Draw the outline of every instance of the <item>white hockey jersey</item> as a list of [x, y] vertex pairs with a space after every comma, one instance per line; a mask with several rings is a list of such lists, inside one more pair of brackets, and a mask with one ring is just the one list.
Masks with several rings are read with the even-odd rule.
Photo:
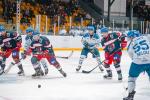
[[150, 36], [142, 36], [134, 38], [129, 44], [128, 47], [128, 53], [131, 58], [132, 59], [134, 63], [139, 64], [146, 64], [150, 63], [150, 39], [149, 38]]

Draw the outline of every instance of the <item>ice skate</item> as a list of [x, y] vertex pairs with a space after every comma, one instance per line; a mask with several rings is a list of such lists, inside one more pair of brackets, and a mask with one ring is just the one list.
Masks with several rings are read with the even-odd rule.
[[99, 68], [102, 73], [104, 70], [100, 65]]
[[20, 76], [24, 76], [25, 75], [23, 70], [19, 70], [19, 72], [17, 74]]
[[103, 76], [105, 80], [106, 79], [112, 79], [112, 72], [108, 72], [107, 74]]
[[81, 68], [81, 66], [78, 66], [76, 69], [76, 70], [78, 73]]
[[134, 96], [136, 92], [137, 91], [132, 91], [134, 92], [129, 93], [128, 97], [123, 98], [123, 100], [134, 100]]
[[122, 81], [122, 77], [123, 78], [121, 73], [119, 74], [118, 75], [118, 80], [121, 81]]
[[58, 71], [65, 77], [67, 77], [67, 74], [61, 69]]
[[47, 75], [49, 70], [47, 69], [49, 68], [45, 68], [45, 75]]

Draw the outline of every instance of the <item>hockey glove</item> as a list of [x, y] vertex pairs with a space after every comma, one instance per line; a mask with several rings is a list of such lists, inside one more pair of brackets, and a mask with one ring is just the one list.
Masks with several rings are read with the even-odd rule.
[[27, 58], [26, 57], [25, 51], [24, 53], [21, 53], [22, 60], [23, 59]]

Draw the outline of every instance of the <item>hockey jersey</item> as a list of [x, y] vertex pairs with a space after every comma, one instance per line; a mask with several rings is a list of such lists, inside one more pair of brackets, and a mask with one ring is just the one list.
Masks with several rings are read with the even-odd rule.
[[100, 41], [98, 34], [94, 33], [95, 34], [91, 35], [89, 33], [85, 33], [87, 34], [83, 34], [85, 35], [83, 36], [81, 41], [82, 41], [84, 47], [87, 47], [87, 45], [89, 49], [95, 48], [94, 47], [99, 45]]
[[26, 35], [25, 39], [25, 43], [24, 47], [25, 51], [27, 51], [31, 48], [30, 47], [33, 37], [32, 35]]
[[15, 32], [9, 32], [7, 31], [5, 36], [1, 35], [0, 38], [0, 44], [2, 51], [4, 51], [8, 49], [13, 49], [17, 47], [19, 47], [20, 49], [22, 41], [22, 37]]
[[134, 38], [130, 43], [129, 42], [128, 49], [127, 50], [129, 55], [132, 59], [134, 63], [139, 64], [146, 64], [150, 63], [150, 39], [149, 41], [148, 36], [141, 36], [139, 37]]
[[[107, 37], [103, 37], [101, 40], [102, 48], [103, 46], [104, 51], [110, 53], [111, 54], [117, 51], [117, 50], [121, 50], [122, 47], [123, 49], [126, 45], [125, 36], [122, 35], [124, 34], [121, 35], [116, 32], [111, 32], [113, 33], [109, 33]], [[125, 43], [123, 47], [122, 44], [122, 43]]]
[[32, 40], [30, 48], [32, 49], [33, 54], [40, 54], [44, 52], [46, 50], [50, 51], [49, 50], [51, 49], [52, 45], [50, 43], [49, 39], [47, 37], [41, 36], [40, 35], [40, 39], [37, 41]]

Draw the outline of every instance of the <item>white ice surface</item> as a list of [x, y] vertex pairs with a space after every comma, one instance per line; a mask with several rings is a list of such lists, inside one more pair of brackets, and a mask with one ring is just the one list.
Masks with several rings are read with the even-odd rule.
[[[30, 56], [29, 58], [22, 61], [26, 76], [24, 77], [20, 77], [15, 74], [18, 72], [18, 67], [14, 66], [7, 75], [4, 75], [0, 76], [0, 100], [122, 100], [122, 97], [125, 95], [124, 88], [127, 84], [128, 71], [131, 61], [126, 52], [125, 50], [123, 53], [122, 60], [121, 64], [124, 78], [123, 82], [118, 82], [117, 79], [117, 75], [115, 70], [113, 66], [111, 66], [111, 67], [113, 71], [113, 79], [111, 80], [105, 80], [104, 81], [103, 76], [105, 73], [100, 73], [99, 69], [94, 70], [93, 72], [89, 74], [77, 73], [75, 71], [76, 66], [77, 68], [79, 58], [80, 56], [80, 52], [74, 52], [73, 56], [69, 59], [58, 59], [63, 69], [67, 74], [67, 78], [63, 78], [61, 75], [53, 66], [49, 65], [49, 75], [39, 79], [32, 79], [31, 76], [34, 72], [33, 68], [30, 62]], [[137, 86], [136, 90], [137, 92], [135, 96], [135, 100], [150, 100], [150, 84], [148, 80], [147, 74], [141, 74], [137, 81]], [[86, 70], [90, 70], [91, 69], [97, 65], [96, 61], [89, 54], [89, 57], [84, 61], [82, 69]], [[69, 54], [69, 51], [59, 51], [55, 52], [57, 56], [64, 56]], [[10, 57], [7, 61], [7, 66], [12, 60]], [[101, 58], [104, 59], [103, 54], [103, 52], [101, 52]], [[40, 84], [42, 88], [38, 88], [38, 84]]]

